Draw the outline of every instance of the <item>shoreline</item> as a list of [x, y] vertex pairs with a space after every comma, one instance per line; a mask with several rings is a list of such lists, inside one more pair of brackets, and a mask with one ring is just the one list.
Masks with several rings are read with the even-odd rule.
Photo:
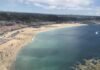
[[[20, 50], [26, 45], [32, 41], [32, 38], [34, 41], [35, 36], [39, 33], [48, 31], [58, 29], [70, 27], [83, 26], [88, 25], [86, 24], [72, 23], [71, 24], [69, 23], [70, 24], [64, 23], [63, 24], [59, 24], [45, 25], [39, 28], [29, 27], [17, 30], [10, 32], [9, 32], [2, 37], [5, 38], [9, 38], [10, 40], [5, 43], [0, 45], [0, 60], [1, 58], [0, 65], [0, 70], [10, 70], [10, 68], [16, 59], [17, 56]], [[12, 36], [13, 35], [15, 36]]]

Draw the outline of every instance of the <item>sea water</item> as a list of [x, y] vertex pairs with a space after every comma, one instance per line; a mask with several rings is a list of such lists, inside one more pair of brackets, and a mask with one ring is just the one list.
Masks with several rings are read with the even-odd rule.
[[[87, 59], [100, 58], [100, 35], [99, 33], [100, 29], [100, 25], [87, 25], [89, 26], [72, 27], [68, 28], [64, 28], [50, 31], [39, 33], [34, 40], [22, 49], [17, 57], [17, 58], [14, 65], [15, 69], [16, 70], [72, 70], [72, 67], [79, 62], [81, 62], [85, 59]], [[98, 34], [95, 33], [98, 31]]]

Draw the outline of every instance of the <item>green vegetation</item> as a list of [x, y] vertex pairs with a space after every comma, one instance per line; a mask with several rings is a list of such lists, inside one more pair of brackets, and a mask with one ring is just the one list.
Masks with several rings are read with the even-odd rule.
[[74, 21], [74, 22], [77, 21], [82, 21], [95, 20], [100, 20], [100, 16], [88, 16], [74, 15], [58, 15], [44, 14], [30, 13], [23, 13], [9, 12], [0, 12], [0, 20], [2, 20], [6, 21], [4, 20], [9, 21], [23, 22], [41, 22], [39, 21], [46, 22], [47, 21], [52, 22], [50, 21], [55, 22], [61, 22]]

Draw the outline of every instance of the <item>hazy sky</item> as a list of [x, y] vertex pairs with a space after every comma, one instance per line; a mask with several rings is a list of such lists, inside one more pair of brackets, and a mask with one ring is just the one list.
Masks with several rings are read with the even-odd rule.
[[100, 0], [0, 0], [0, 11], [10, 11], [25, 12], [39, 13], [43, 13], [58, 14], [75, 14], [79, 15], [77, 14], [86, 15], [100, 15]]

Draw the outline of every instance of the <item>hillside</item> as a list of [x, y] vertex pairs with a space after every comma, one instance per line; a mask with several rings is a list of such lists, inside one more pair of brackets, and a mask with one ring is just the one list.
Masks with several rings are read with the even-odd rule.
[[20, 21], [25, 22], [33, 22], [46, 21], [60, 22], [73, 21], [78, 21], [91, 20], [100, 20], [100, 16], [90, 16], [76, 15], [56, 15], [46, 14], [32, 13], [25, 13], [11, 12], [0, 12], [0, 20], [5, 20], [3, 21], [7, 20], [5, 21], [11, 21], [22, 22]]

